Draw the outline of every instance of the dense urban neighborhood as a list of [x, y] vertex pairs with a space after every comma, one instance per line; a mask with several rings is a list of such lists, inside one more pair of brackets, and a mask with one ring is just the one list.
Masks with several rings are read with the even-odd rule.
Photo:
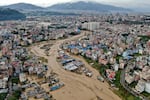
[[22, 20], [10, 20], [0, 21], [0, 100], [150, 100], [150, 15], [146, 14], [119, 13], [107, 14], [109, 13], [99, 14], [94, 14], [85, 13], [77, 15], [62, 15], [40, 16], [28, 16]]

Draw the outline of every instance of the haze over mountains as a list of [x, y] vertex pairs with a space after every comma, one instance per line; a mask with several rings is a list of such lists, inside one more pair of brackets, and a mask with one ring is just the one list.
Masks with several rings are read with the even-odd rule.
[[[48, 7], [42, 7], [31, 4], [25, 3], [19, 3], [3, 6], [1, 6], [0, 11], [0, 15], [1, 19], [7, 20], [8, 19], [24, 19], [25, 17], [22, 13], [26, 14], [27, 15], [31, 15], [35, 16], [42, 15], [40, 16], [53, 15], [71, 15], [80, 14], [77, 12], [88, 12], [92, 13], [99, 12], [97, 13], [102, 12], [102, 13], [105, 12], [134, 12], [132, 11], [134, 10], [125, 8], [113, 6], [111, 5], [107, 5], [95, 2], [89, 2], [79, 1], [77, 2], [72, 2], [56, 4]], [[138, 10], [149, 11], [144, 9], [139, 7]], [[11, 17], [5, 17], [7, 16], [13, 16]], [[3, 13], [6, 11], [8, 13]], [[15, 15], [16, 13], [16, 17], [15, 18]], [[21, 16], [19, 17], [17, 17], [17, 16]], [[65, 14], [68, 13], [70, 14]], [[7, 9], [8, 8], [10, 9]]]
[[94, 2], [88, 2], [78, 1], [80, 2], [65, 3], [57, 4], [47, 7], [43, 8], [45, 7], [41, 7], [30, 4], [24, 3], [20, 3], [4, 6], [2, 7], [7, 8], [18, 10], [58, 10], [56, 11], [60, 10], [69, 11], [67, 10], [71, 11], [69, 10], [78, 11], [91, 11], [102, 12], [117, 11], [130, 11], [129, 9], [121, 8], [122, 7], [117, 7], [109, 5], [106, 5]]
[[4, 8], [8, 8], [18, 10], [41, 10], [45, 9], [39, 6], [34, 5], [26, 3], [17, 3], [15, 4], [8, 5], [6, 6], [1, 6]]
[[80, 2], [69, 3], [65, 3], [53, 5], [49, 7], [48, 8], [48, 9], [61, 10], [80, 10], [85, 11], [83, 10], [88, 11], [93, 11], [102, 12], [117, 11], [129, 11], [129, 9], [121, 8], [122, 7], [117, 7], [109, 5], [106, 5], [94, 2], [88, 2], [78, 1]]
[[[139, 8], [139, 5], [137, 7], [137, 4], [140, 4], [140, 2], [138, 1], [133, 1], [131, 2], [132, 4], [127, 4], [127, 2], [130, 3], [127, 1], [123, 6], [123, 3], [119, 5], [119, 4], [121, 1], [119, 2], [118, 0], [118, 4], [108, 3], [102, 4], [104, 3], [98, 3], [101, 1], [94, 2], [97, 0], [91, 0], [88, 2], [82, 0], [80, 1], [78, 0], [78, 2], [73, 2], [63, 3], [55, 4], [51, 6], [47, 7], [43, 7], [37, 6], [33, 4], [23, 3], [18, 3], [4, 6], [0, 6], [2, 7], [9, 8], [17, 10], [66, 10], [64, 11], [69, 10], [79, 10], [77, 11], [81, 10], [88, 11], [86, 10], [91, 11], [95, 11], [95, 10], [100, 12], [104, 11], [104, 12], [108, 11], [107, 12], [111, 10], [112, 11], [129, 11], [133, 10], [131, 11], [142, 12], [150, 12], [149, 5], [148, 7], [149, 3], [145, 4], [146, 3], [141, 3], [141, 4]], [[148, 2], [148, 1], [149, 0], [145, 1]], [[114, 5], [116, 6], [111, 6]], [[110, 5], [107, 5], [108, 4]]]

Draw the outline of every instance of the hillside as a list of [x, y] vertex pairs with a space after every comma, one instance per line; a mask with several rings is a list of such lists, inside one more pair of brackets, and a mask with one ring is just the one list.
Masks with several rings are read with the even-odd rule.
[[59, 10], [73, 10], [82, 11], [80, 10], [85, 11], [91, 11], [102, 12], [117, 11], [131, 11], [129, 9], [121, 8], [122, 7], [117, 7], [109, 5], [106, 5], [94, 2], [86, 2], [80, 1], [78, 2], [66, 3], [56, 4], [49, 7], [48, 8], [48, 9]]
[[15, 3], [17, 4], [6, 5], [8, 6], [3, 6], [4, 8], [8, 8], [18, 10], [43, 10], [44, 8], [34, 5], [26, 3]]
[[26, 18], [27, 17], [23, 14], [15, 10], [14, 10], [7, 8], [0, 8], [0, 21], [5, 20], [20, 20], [21, 19], [22, 20]]

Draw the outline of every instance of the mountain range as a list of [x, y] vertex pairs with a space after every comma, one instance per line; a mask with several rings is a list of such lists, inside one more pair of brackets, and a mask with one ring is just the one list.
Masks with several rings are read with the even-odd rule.
[[42, 7], [31, 4], [25, 3], [17, 3], [15, 4], [8, 5], [4, 6], [1, 7], [5, 8], [8, 8], [18, 10], [42, 10], [46, 8], [42, 8]]
[[11, 9], [7, 8], [0, 8], [0, 21], [5, 20], [23, 20], [27, 17], [25, 15], [16, 10]]
[[88, 2], [78, 1], [80, 2], [68, 3], [64, 3], [53, 5], [49, 7], [48, 8], [48, 9], [59, 10], [74, 10], [81, 11], [79, 10], [84, 11], [91, 11], [102, 12], [117, 11], [131, 11], [129, 9], [121, 8], [122, 7], [117, 7], [109, 5], [106, 5], [95, 2]]
[[65, 3], [57, 4], [47, 7], [43, 8], [45, 7], [41, 7], [30, 4], [24, 3], [20, 3], [4, 6], [1, 7], [8, 8], [17, 10], [21, 11], [20, 10], [22, 11], [23, 10], [29, 11], [27, 10], [43, 10], [50, 11], [48, 10], [60, 11], [58, 10], [63, 11], [88, 11], [103, 12], [118, 11], [130, 11], [129, 9], [121, 8], [122, 7], [117, 7], [109, 5], [106, 5], [94, 2], [88, 2], [78, 1], [80, 2]]

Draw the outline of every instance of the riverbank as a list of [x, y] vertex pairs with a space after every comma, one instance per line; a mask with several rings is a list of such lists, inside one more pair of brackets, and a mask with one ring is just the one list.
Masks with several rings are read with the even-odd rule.
[[[49, 74], [51, 70], [56, 73], [58, 74], [60, 80], [65, 83], [65, 86], [62, 88], [56, 91], [51, 92], [51, 93], [55, 99], [60, 100], [99, 100], [100, 98], [104, 100], [121, 100], [117, 95], [110, 90], [110, 87], [108, 83], [106, 82], [104, 83], [97, 80], [97, 76], [99, 75], [99, 72], [95, 69], [91, 67], [88, 63], [84, 61], [84, 63], [86, 67], [90, 68], [94, 74], [92, 78], [87, 77], [84, 75], [78, 75], [78, 74], [66, 71], [60, 67], [60, 66], [56, 60], [57, 56], [58, 56], [58, 52], [57, 52], [59, 48], [62, 43], [80, 38], [83, 36], [84, 36], [85, 33], [83, 33], [77, 36], [71, 37], [69, 39], [61, 40], [56, 41], [49, 51], [49, 56], [44, 55], [44, 54], [43, 50], [40, 49], [40, 45], [36, 46], [32, 46], [31, 48], [34, 54], [38, 55], [39, 56], [47, 58], [48, 60], [49, 71], [46, 73]], [[47, 89], [49, 88], [44, 88]]]
[[[118, 88], [118, 90], [112, 88], [112, 91], [118, 95], [122, 100], [141, 100], [141, 99], [134, 96], [125, 89], [124, 88], [121, 84], [120, 81], [121, 74], [121, 70], [119, 70], [116, 74], [116, 79], [113, 84], [115, 85], [115, 88]], [[84, 57], [80, 56], [80, 58], [83, 58], [87, 63], [91, 64], [92, 62], [92, 67], [98, 70], [100, 74], [104, 77], [105, 77], [105, 81], [106, 80], [105, 71], [106, 68], [108, 68], [108, 66], [101, 65], [97, 62], [96, 61], [92, 61], [91, 59]], [[109, 82], [109, 80], [108, 79], [107, 81], [109, 84], [110, 85], [113, 83]]]

